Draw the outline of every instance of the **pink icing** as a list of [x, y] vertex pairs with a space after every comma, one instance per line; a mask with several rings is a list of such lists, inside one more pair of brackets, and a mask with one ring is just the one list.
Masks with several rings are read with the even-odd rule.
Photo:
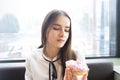
[[83, 61], [77, 61], [73, 60], [69, 60], [67, 61], [66, 62], [66, 66], [71, 66], [72, 67], [78, 71], [83, 71], [88, 70], [88, 68], [87, 64]]

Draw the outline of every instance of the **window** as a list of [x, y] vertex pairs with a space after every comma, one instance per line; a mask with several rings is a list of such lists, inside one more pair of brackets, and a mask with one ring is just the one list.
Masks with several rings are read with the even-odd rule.
[[33, 49], [39, 46], [41, 42], [41, 25], [43, 20], [45, 16], [50, 10], [55, 9], [61, 9], [66, 11], [70, 16], [72, 20], [73, 38], [73, 45], [72, 43], [74, 49], [78, 49], [81, 53], [85, 53], [86, 56], [92, 56], [90, 57], [101, 56], [110, 56], [109, 43], [110, 39], [109, 37], [110, 33], [109, 16], [109, 0], [61, 0], [41, 0], [43, 1], [37, 0], [0, 0], [0, 59], [4, 59], [23, 58], [29, 55], [31, 49]]

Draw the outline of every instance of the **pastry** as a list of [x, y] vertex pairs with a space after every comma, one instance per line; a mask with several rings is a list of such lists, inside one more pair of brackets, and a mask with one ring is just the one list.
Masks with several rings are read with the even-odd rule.
[[71, 69], [69, 70], [71, 70], [73, 74], [82, 75], [88, 72], [89, 70], [88, 66], [87, 65], [84, 61], [77, 61], [73, 60], [70, 60], [66, 61], [66, 67], [69, 68]]

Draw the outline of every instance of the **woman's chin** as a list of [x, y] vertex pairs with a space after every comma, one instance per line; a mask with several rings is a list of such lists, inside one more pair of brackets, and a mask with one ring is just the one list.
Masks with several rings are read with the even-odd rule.
[[63, 44], [57, 44], [59, 45], [55, 44], [60, 48], [61, 48], [65, 45]]

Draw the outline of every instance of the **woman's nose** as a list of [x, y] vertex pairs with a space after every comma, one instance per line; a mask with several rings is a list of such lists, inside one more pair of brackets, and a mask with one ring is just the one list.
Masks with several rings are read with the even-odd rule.
[[60, 36], [63, 37], [65, 36], [65, 31], [63, 30], [60, 31]]

